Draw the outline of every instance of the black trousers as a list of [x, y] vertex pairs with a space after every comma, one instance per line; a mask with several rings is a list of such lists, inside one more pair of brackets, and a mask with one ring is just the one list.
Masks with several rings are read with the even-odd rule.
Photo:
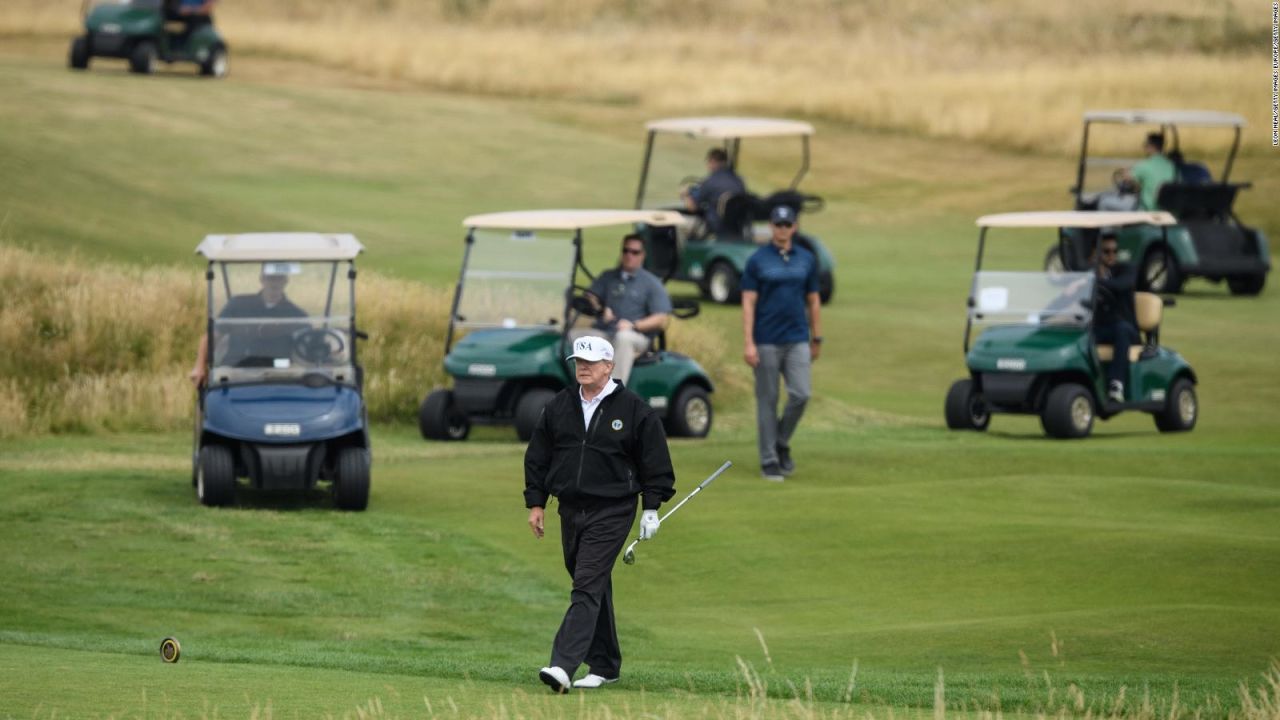
[[1119, 381], [1128, 387], [1130, 362], [1129, 357], [1129, 348], [1141, 341], [1138, 331], [1131, 323], [1123, 320], [1116, 320], [1108, 322], [1095, 323], [1095, 340], [1101, 344], [1111, 344], [1114, 348], [1113, 360], [1108, 364], [1107, 373], [1109, 381]]
[[617, 636], [612, 599], [611, 573], [619, 553], [625, 544], [637, 510], [637, 498], [631, 497], [619, 501], [588, 504], [559, 503], [561, 535], [565, 565], [573, 580], [570, 605], [555, 638], [551, 656], [551, 665], [563, 668], [571, 678], [584, 660], [592, 672], [607, 678], [619, 678], [621, 666], [621, 653]]

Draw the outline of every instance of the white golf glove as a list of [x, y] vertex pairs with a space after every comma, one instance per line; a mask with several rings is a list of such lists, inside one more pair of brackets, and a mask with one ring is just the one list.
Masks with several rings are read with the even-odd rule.
[[658, 531], [660, 524], [659, 516], [657, 510], [644, 510], [641, 516], [640, 525], [640, 540], [646, 540], [651, 539]]

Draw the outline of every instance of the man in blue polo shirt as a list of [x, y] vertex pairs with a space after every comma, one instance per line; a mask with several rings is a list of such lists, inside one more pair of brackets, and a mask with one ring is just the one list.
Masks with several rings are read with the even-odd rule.
[[[810, 363], [818, 358], [822, 340], [820, 327], [819, 268], [815, 254], [793, 244], [796, 227], [796, 211], [788, 206], [778, 205], [770, 213], [772, 243], [759, 249], [748, 261], [741, 280], [743, 320], [745, 342], [744, 359], [754, 369], [759, 452], [763, 478], [780, 482], [796, 469], [790, 453], [790, 442], [810, 396]], [[781, 419], [777, 414], [780, 376], [786, 385], [787, 400]]]

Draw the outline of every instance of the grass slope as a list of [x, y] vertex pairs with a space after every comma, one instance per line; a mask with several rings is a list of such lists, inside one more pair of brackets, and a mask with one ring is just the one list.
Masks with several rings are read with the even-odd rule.
[[[1278, 292], [1240, 301], [1203, 282], [1167, 314], [1162, 338], [1188, 356], [1201, 375], [1202, 424], [1186, 436], [1159, 436], [1146, 416], [1118, 417], [1083, 444], [1047, 442], [1032, 419], [999, 417], [985, 436], [942, 431], [941, 397], [963, 367], [959, 346], [976, 214], [1062, 206], [1069, 161], [824, 126], [810, 188], [828, 196], [829, 209], [806, 224], [830, 242], [839, 261], [837, 301], [825, 311], [826, 355], [815, 368], [817, 395], [795, 447], [802, 473], [782, 487], [756, 481], [747, 403], [730, 397], [711, 440], [675, 445], [682, 489], [727, 457], [739, 465], [617, 577], [628, 686], [677, 698], [677, 690], [732, 694], [745, 689], [735, 656], [749, 661], [783, 697], [809, 679], [820, 702], [844, 698], [853, 661], [860, 662], [854, 698], [878, 705], [930, 706], [939, 666], [947, 672], [947, 702], [955, 707], [1060, 708], [1073, 681], [1092, 704], [1121, 691], [1136, 705], [1146, 686], [1160, 702], [1232, 699], [1237, 681], [1262, 671], [1280, 651], [1278, 548], [1280, 385], [1274, 381]], [[567, 592], [557, 547], [528, 538], [518, 493], [520, 447], [495, 431], [463, 446], [421, 444], [406, 428], [379, 429], [372, 510], [362, 515], [336, 515], [319, 496], [302, 503], [250, 497], [243, 508], [215, 513], [197, 507], [187, 485], [185, 435], [50, 437], [0, 442], [0, 645], [8, 712], [86, 715], [139, 706], [137, 684], [159, 698], [167, 682], [136, 664], [168, 633], [181, 637], [189, 659], [281, 678], [278, 692], [250, 690], [251, 704], [278, 697], [306, 716], [357, 705], [369, 697], [367, 673], [420, 677], [432, 689], [470, 676], [478, 699], [506, 703], [544, 658]], [[69, 75], [54, 55], [22, 57], [0, 53], [0, 194], [5, 236], [39, 250], [198, 267], [188, 254], [205, 232], [259, 229], [353, 229], [371, 247], [365, 266], [439, 286], [451, 282], [461, 253], [458, 220], [469, 212], [519, 207], [625, 204], [633, 186], [642, 117], [626, 107], [494, 101], [342, 87], [345, 78], [267, 62], [223, 84], [170, 76], [141, 79], [108, 70]], [[1280, 214], [1264, 200], [1280, 178], [1276, 163], [1255, 156], [1240, 163], [1240, 174], [1258, 182], [1240, 213], [1277, 236]], [[201, 697], [225, 708], [244, 699], [235, 669], [222, 668]], [[733, 308], [711, 308], [695, 321], [734, 337], [738, 320]], [[296, 687], [318, 669], [342, 670], [313, 698]], [[96, 677], [101, 693], [67, 691], [67, 675]], [[596, 266], [613, 256], [614, 239], [591, 248]], [[1044, 253], [1038, 240], [1026, 253], [1029, 267]]]

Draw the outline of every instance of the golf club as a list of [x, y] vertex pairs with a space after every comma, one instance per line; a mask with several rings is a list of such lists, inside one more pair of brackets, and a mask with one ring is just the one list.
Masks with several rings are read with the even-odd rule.
[[[659, 522], [660, 526], [687, 502], [700, 492], [733, 464], [731, 461], [726, 461], [717, 470], [703, 481], [699, 485], [677, 504], [661, 517]], [[635, 564], [635, 547], [642, 539], [637, 537], [626, 549], [623, 556], [624, 563], [630, 565]]]

